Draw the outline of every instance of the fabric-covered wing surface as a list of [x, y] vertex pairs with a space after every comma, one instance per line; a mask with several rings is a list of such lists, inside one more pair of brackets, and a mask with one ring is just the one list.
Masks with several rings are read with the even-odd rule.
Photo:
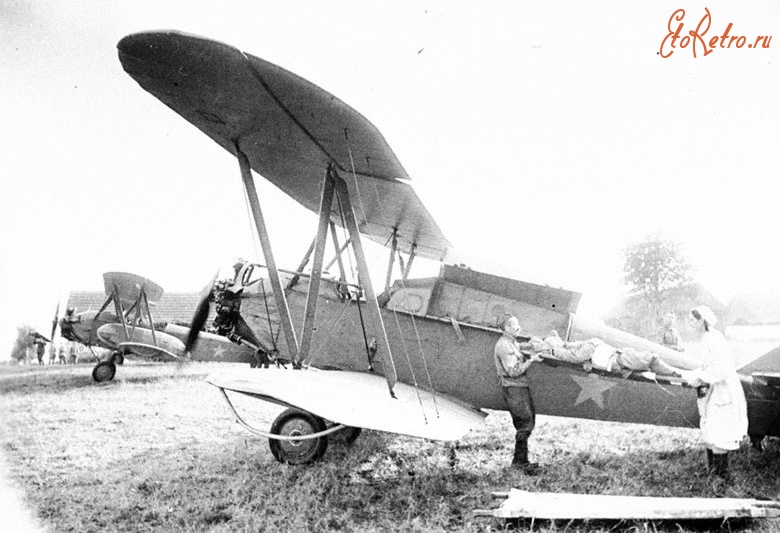
[[428, 439], [449, 441], [461, 439], [468, 431], [482, 424], [486, 414], [440, 394], [434, 396], [429, 392], [398, 382], [395, 387], [396, 399], [387, 394], [387, 384], [382, 376], [369, 373], [343, 371], [293, 370], [270, 368], [253, 373], [239, 372], [221, 372], [210, 375], [206, 381], [217, 387], [228, 390], [275, 400], [315, 414], [328, 420], [346, 425]]
[[[290, 72], [225, 44], [175, 31], [131, 34], [118, 43], [119, 57], [125, 71], [145, 89], [201, 130], [233, 155], [235, 143], [248, 157], [253, 169], [310, 210], [318, 211], [322, 182], [327, 166], [332, 163], [349, 186], [361, 232], [376, 242], [386, 244], [395, 227], [400, 250], [408, 252], [415, 243], [418, 255], [437, 260], [444, 258], [450, 245], [409, 184], [405, 182], [409, 177], [378, 130], [359, 113], [326, 91]], [[338, 223], [342, 220], [334, 208], [332, 219]]]
[[103, 274], [105, 292], [107, 296], [113, 293], [114, 288], [118, 290], [118, 294], [124, 305], [130, 305], [136, 302], [140, 296], [140, 290], [142, 286], [150, 303], [156, 303], [161, 299], [163, 292], [163, 288], [150, 280], [135, 274], [123, 272], [108, 272]]

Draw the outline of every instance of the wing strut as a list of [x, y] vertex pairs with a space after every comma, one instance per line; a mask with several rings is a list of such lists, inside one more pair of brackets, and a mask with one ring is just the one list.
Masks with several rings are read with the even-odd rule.
[[328, 227], [333, 202], [334, 182], [330, 175], [330, 166], [326, 171], [323, 181], [323, 186], [320, 206], [318, 230], [315, 241], [314, 256], [308, 290], [300, 350], [295, 360], [295, 364], [300, 364], [300, 360], [308, 358], [312, 343], [312, 339], [319, 293]]
[[119, 296], [119, 290], [116, 284], [113, 285], [111, 298], [113, 301], [115, 307], [115, 311], [121, 322], [125, 336], [125, 338], [129, 340], [129, 334], [125, 315], [125, 311], [122, 305], [121, 300]]
[[386, 275], [385, 285], [384, 287], [385, 291], [389, 293], [393, 267], [396, 253], [397, 249], [397, 230], [393, 229], [391, 247], [389, 258], [389, 262]]
[[235, 152], [238, 160], [245, 189], [247, 193], [256, 227], [267, 266], [274, 296], [277, 306], [289, 353], [291, 360], [297, 360], [299, 346], [289, 310], [273, 254], [270, 241], [251, 172], [251, 168], [249, 160], [235, 141]]
[[347, 239], [344, 245], [340, 246], [339, 244], [337, 232], [335, 224], [331, 221], [330, 225], [332, 238], [335, 250], [335, 255], [331, 261], [325, 266], [325, 270], [329, 270], [332, 265], [337, 262], [340, 273], [340, 281], [346, 281], [346, 272], [342, 258], [342, 254], [347, 248], [351, 242], [351, 239]]
[[[156, 332], [150, 308], [149, 300], [144, 285], [141, 288], [141, 293], [138, 299], [142, 298], [147, 317], [149, 321], [149, 329], [150, 329], [154, 345], [157, 346]], [[141, 311], [139, 314], [143, 319], [142, 312]]]
[[403, 271], [402, 278], [403, 281], [406, 281], [411, 269], [413, 261], [416, 256], [417, 245], [416, 243], [412, 245], [409, 255], [408, 263]]
[[375, 328], [379, 331], [383, 348], [386, 355], [383, 362], [383, 369], [391, 396], [395, 397], [393, 388], [398, 379], [387, 335], [381, 315], [375, 292], [373, 288], [367, 262], [363, 251], [361, 237], [357, 224], [347, 184], [338, 174], [335, 169], [331, 168], [331, 176], [335, 183], [336, 192], [341, 203], [345, 221], [352, 242], [352, 246], [358, 269], [359, 283], [365, 292], [367, 308]]
[[[310, 245], [304, 257], [295, 272], [303, 272], [310, 259], [312, 253], [314, 249], [316, 241], [316, 237]], [[295, 274], [290, 280], [287, 285], [287, 289], [294, 287], [298, 282], [300, 278], [300, 274]]]

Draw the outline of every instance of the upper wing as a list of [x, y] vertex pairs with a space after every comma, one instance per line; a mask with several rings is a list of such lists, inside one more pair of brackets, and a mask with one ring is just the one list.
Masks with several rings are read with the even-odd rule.
[[135, 274], [123, 272], [108, 272], [103, 274], [105, 293], [108, 295], [113, 294], [113, 289], [116, 288], [119, 297], [123, 303], [130, 304], [134, 303], [139, 299], [141, 288], [143, 288], [150, 303], [158, 302], [162, 296], [163, 292], [162, 287], [150, 280]]
[[[318, 212], [321, 184], [328, 165], [334, 164], [349, 186], [361, 231], [374, 241], [386, 244], [395, 228], [400, 249], [408, 252], [414, 244], [420, 256], [442, 260], [451, 246], [408, 183], [409, 177], [378, 130], [362, 115], [326, 91], [290, 72], [225, 44], [176, 32], [146, 32], [127, 36], [118, 43], [119, 57], [124, 69], [144, 88], [205, 133], [231, 153], [235, 153], [235, 143], [248, 157], [252, 168], [307, 208]], [[334, 211], [331, 219], [340, 224], [340, 216]]]
[[388, 394], [386, 381], [382, 376], [366, 373], [343, 371], [291, 370], [270, 368], [250, 374], [244, 373], [236, 374], [220, 373], [209, 376], [208, 382], [220, 388], [257, 396], [299, 408], [340, 424], [437, 440], [456, 440], [484, 421], [486, 414], [441, 395], [434, 395], [428, 392], [399, 382], [394, 387], [395, 399]]

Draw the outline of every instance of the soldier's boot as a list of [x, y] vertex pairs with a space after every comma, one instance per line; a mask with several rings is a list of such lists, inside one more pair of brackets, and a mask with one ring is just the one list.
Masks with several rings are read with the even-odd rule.
[[721, 454], [714, 454], [713, 458], [714, 468], [714, 473], [725, 482], [730, 482], [731, 478], [730, 477], [728, 452]]
[[528, 457], [528, 444], [527, 439], [520, 439], [516, 440], [515, 449], [512, 463], [512, 467], [521, 469], [525, 474], [534, 475], [538, 472], [538, 464], [529, 462]]

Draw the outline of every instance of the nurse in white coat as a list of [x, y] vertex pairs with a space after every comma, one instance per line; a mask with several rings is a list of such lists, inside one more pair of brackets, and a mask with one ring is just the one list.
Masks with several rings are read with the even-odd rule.
[[724, 480], [729, 480], [728, 461], [728, 452], [738, 449], [743, 438], [747, 433], [748, 426], [746, 401], [731, 349], [721, 332], [712, 327], [718, 322], [714, 313], [708, 306], [699, 306], [691, 311], [690, 320], [695, 330], [701, 335], [700, 346], [701, 367], [685, 374], [689, 384], [697, 388], [699, 394], [698, 405], [702, 438], [707, 448], [708, 470], [715, 473]]

